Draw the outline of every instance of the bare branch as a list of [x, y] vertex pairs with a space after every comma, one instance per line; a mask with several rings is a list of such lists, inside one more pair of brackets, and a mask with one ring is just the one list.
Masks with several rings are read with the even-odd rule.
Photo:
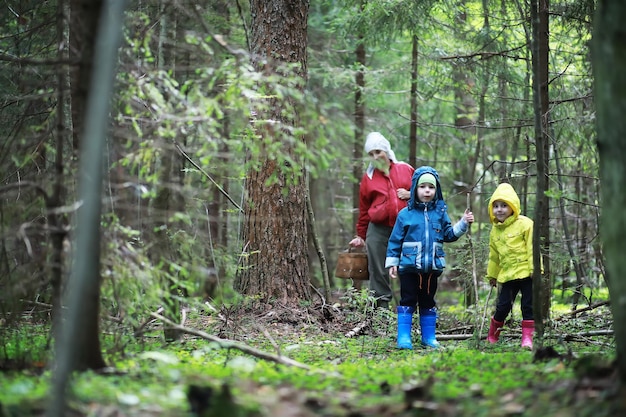
[[161, 321], [171, 327], [184, 333], [200, 337], [218, 344], [219, 347], [226, 349], [236, 349], [244, 353], [266, 360], [285, 365], [292, 366], [302, 369], [311, 370], [309, 366], [306, 365], [281, 355], [276, 355], [261, 351], [244, 344], [239, 343], [234, 341], [217, 337], [199, 330], [189, 328], [179, 325], [156, 313], [150, 313], [151, 316]]

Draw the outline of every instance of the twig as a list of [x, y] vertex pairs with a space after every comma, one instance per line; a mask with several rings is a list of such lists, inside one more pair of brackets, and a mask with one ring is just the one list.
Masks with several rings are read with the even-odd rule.
[[213, 178], [201, 167], [188, 155], [176, 141], [174, 141], [174, 145], [182, 156], [210, 181], [217, 187], [218, 191], [223, 195], [242, 213], [244, 212], [243, 210], [233, 199]]
[[489, 305], [489, 301], [492, 293], [493, 288], [494, 287], [490, 285], [489, 291], [487, 297], [485, 304], [480, 327], [479, 330], [479, 340], [481, 335], [484, 327], [484, 323], [487, 315], [487, 309]]
[[596, 308], [610, 304], [609, 300], [600, 302], [594, 304], [575, 310], [569, 312], [564, 314], [559, 317], [555, 318], [555, 322], [556, 321], [566, 318], [575, 316], [580, 313], [587, 311], [592, 310]]
[[181, 326], [164, 317], [156, 313], [150, 313], [151, 316], [161, 321], [171, 327], [184, 333], [196, 336], [216, 343], [220, 348], [227, 349], [236, 349], [244, 353], [266, 360], [307, 370], [311, 370], [312, 369], [308, 366], [284, 356], [271, 354], [234, 341], [217, 337], [202, 331]]
[[578, 333], [564, 335], [562, 340], [569, 341], [570, 341], [580, 337], [604, 336], [613, 336], [615, 331], [611, 330], [597, 330], [595, 331], [590, 331]]
[[324, 288], [326, 299], [330, 299], [331, 290], [329, 278], [329, 274], [326, 257], [323, 250], [319, 237], [313, 209], [310, 196], [310, 190], [308, 186], [308, 180], [305, 184], [305, 195], [307, 215], [309, 225], [309, 229], [312, 234], [313, 242], [319, 258], [321, 271], [322, 273]]
[[[477, 277], [477, 273], [476, 260], [471, 233], [471, 223], [468, 227], [467, 235], [471, 258], [472, 264], [472, 279], [474, 290], [475, 304], [478, 308], [479, 304], [478, 284]], [[466, 206], [467, 210], [471, 210], [471, 194], [468, 192], [466, 195]], [[479, 331], [478, 336], [476, 340], [478, 346], [480, 339], [480, 335], [482, 331], [482, 323], [479, 327]]]
[[261, 328], [261, 326], [256, 326], [258, 330], [259, 328], [265, 336], [270, 342], [276, 351], [277, 356], [282, 356], [280, 347], [269, 333], [265, 327]]
[[365, 328], [370, 325], [370, 320], [366, 320], [360, 323], [350, 331], [345, 334], [345, 338], [346, 337], [350, 338], [358, 335], [362, 333]]
[[[137, 337], [141, 335], [144, 333], [145, 326], [146, 327], [153, 322], [154, 322], [154, 318], [151, 318], [146, 320], [142, 323], [140, 325], [137, 329], [134, 330], [134, 337]], [[163, 308], [162, 306], [157, 309], [156, 314], [158, 314], [164, 311], [164, 306]]]

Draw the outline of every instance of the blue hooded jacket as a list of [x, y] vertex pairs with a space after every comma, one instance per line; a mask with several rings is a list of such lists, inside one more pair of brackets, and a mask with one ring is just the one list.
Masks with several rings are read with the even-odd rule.
[[[455, 241], [468, 231], [468, 223], [462, 219], [452, 226], [447, 210], [447, 206], [444, 200], [437, 171], [429, 166], [421, 166], [413, 174], [409, 200], [406, 208], [402, 209], [399, 213], [389, 239], [386, 254], [385, 269], [397, 265], [400, 271], [419, 271], [423, 272], [442, 271], [445, 267], [445, 254], [442, 243]], [[436, 180], [436, 190], [435, 197], [428, 203], [420, 202], [417, 196], [417, 183], [420, 176], [426, 173], [432, 174]]]

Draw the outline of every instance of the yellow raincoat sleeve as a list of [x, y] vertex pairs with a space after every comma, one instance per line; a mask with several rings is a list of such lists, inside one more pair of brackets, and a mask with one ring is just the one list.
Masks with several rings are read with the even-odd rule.
[[529, 276], [532, 276], [534, 268], [533, 253], [533, 224], [534, 223], [530, 222], [530, 227], [527, 228], [525, 237], [526, 243], [526, 252], [529, 256], [528, 263], [529, 261], [528, 268], [529, 272], [530, 272]]
[[[527, 231], [526, 242], [527, 248], [527, 252], [530, 256], [529, 261], [529, 267], [530, 275], [531, 277], [534, 271], [533, 248], [533, 230], [534, 224], [533, 221]], [[540, 258], [541, 275], [544, 271], [543, 258], [541, 256]]]
[[[494, 240], [490, 235], [489, 244], [489, 251], [486, 280], [488, 281], [492, 278], [496, 280], [500, 272], [500, 263], [499, 254], [495, 244], [494, 245]], [[493, 234], [493, 229], [490, 233]]]

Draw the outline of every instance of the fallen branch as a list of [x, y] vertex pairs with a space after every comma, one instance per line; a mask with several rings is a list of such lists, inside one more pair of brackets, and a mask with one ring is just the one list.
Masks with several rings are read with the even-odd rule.
[[580, 313], [587, 311], [589, 311], [602, 306], [609, 305], [610, 301], [607, 300], [590, 305], [589, 306], [574, 310], [564, 314], [554, 320], [557, 321], [566, 318], [573, 317]]
[[283, 356], [271, 354], [234, 341], [217, 337], [196, 329], [189, 328], [179, 325], [156, 313], [150, 313], [151, 316], [161, 321], [171, 327], [184, 333], [196, 336], [215, 343], [221, 348], [226, 349], [236, 349], [244, 353], [266, 360], [307, 370], [312, 369], [306, 365]]
[[615, 331], [611, 330], [598, 330], [596, 331], [592, 331], [570, 334], [564, 335], [562, 336], [564, 340], [569, 341], [567, 340], [572, 340], [579, 337], [606, 336], [613, 336]]
[[370, 320], [366, 320], [360, 323], [350, 331], [346, 333], [345, 332], [345, 337], [350, 338], [358, 335], [362, 333], [364, 329], [370, 325]]
[[[567, 341], [572, 340], [578, 337], [608, 336], [612, 336], [615, 332], [612, 330], [595, 330], [591, 331], [569, 334], [554, 334], [544, 335], [544, 338], [552, 338], [550, 339], [561, 338]], [[472, 338], [475, 335], [471, 334], [437, 334], [437, 340], [464, 340]], [[506, 336], [506, 333], [502, 333], [502, 336]], [[481, 336], [481, 339], [485, 339], [485, 337]]]
[[[147, 319], [137, 327], [134, 331], [133, 336], [137, 337], [141, 336], [144, 332], [144, 330], [147, 326], [155, 321], [154, 319]], [[156, 314], [158, 314], [164, 311], [164, 307], [159, 307], [156, 312]]]

